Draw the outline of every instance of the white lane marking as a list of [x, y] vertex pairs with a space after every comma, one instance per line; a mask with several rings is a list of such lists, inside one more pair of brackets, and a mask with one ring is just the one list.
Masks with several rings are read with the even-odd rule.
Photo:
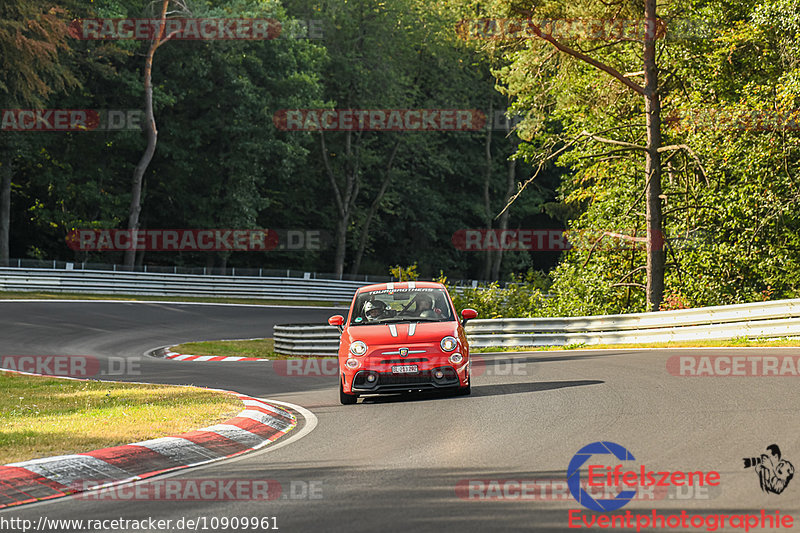
[[198, 362], [207, 361], [211, 359], [216, 356], [201, 356], [196, 359], [192, 360]]
[[259, 400], [252, 399], [248, 398], [249, 399], [240, 398], [243, 402], [246, 407], [259, 407], [267, 410], [277, 415], [282, 416], [287, 418], [291, 418], [291, 413], [287, 411], [282, 409], [265, 403]]
[[416, 286], [415, 282], [411, 281], [407, 285], [409, 289], [415, 289], [416, 287]]
[[198, 429], [197, 431], [203, 431], [212, 432], [246, 446], [249, 448], [253, 448], [265, 440], [264, 438], [248, 431], [233, 425], [223, 424], [218, 424], [216, 425]]
[[[232, 458], [222, 457], [187, 466], [187, 467], [141, 480], [134, 479], [125, 485], [136, 485], [149, 482], [154, 479], [165, 479], [186, 474], [186, 470], [201, 470], [213, 466], [217, 466], [216, 463], [223, 461], [228, 464], [256, 457], [284, 447], [304, 437], [314, 430], [318, 424], [318, 419], [311, 411], [298, 405], [282, 401], [260, 398], [255, 398], [262, 401], [283, 406], [295, 411], [306, 420], [301, 430], [292, 430], [289, 437], [284, 437], [277, 444], [269, 440], [265, 440], [251, 452], [247, 452]], [[25, 504], [25, 509], [29, 508], [63, 502], [63, 497]], [[6, 511], [13, 511], [15, 507], [0, 510], [0, 514]], [[232, 392], [220, 389], [208, 389], [224, 392]]]
[[190, 357], [194, 357], [192, 355], [188, 354], [182, 354], [184, 355], [179, 355], [175, 357], [171, 357], [171, 359], [179, 361], [184, 360]]
[[277, 444], [266, 449], [265, 452], [275, 450], [303, 437], [315, 429], [318, 423], [317, 417], [309, 410], [301, 406], [287, 402], [269, 399], [256, 398], [267, 403], [281, 405], [290, 409], [298, 413], [306, 420], [301, 430], [292, 433], [290, 437], [282, 441]]
[[247, 418], [260, 423], [271, 427], [277, 430], [285, 432], [289, 428], [293, 427], [293, 424], [287, 423], [260, 411], [252, 410], [246, 410], [237, 414], [237, 418]]
[[9, 464], [7, 466], [23, 468], [68, 487], [77, 488], [77, 484], [83, 481], [98, 480], [106, 481], [113, 480], [123, 480], [133, 478], [133, 474], [118, 468], [100, 459], [91, 456], [77, 455], [65, 455]]
[[190, 464], [201, 461], [220, 457], [219, 454], [183, 438], [177, 437], [164, 437], [156, 439], [134, 443], [130, 445], [144, 447], [169, 458], [180, 464]]

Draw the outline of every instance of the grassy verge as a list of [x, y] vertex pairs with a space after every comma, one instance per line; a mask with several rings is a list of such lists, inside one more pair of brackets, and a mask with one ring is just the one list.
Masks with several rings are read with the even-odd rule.
[[[264, 338], [266, 339], [215, 341], [191, 342], [178, 345], [171, 348], [171, 350], [178, 353], [205, 356], [253, 357], [271, 359], [293, 359], [302, 358], [307, 356], [278, 354], [274, 352], [274, 343], [272, 338]], [[316, 357], [329, 357], [327, 356], [312, 356]]]
[[714, 340], [675, 342], [628, 344], [608, 344], [588, 345], [583, 343], [560, 346], [526, 347], [475, 348], [470, 351], [480, 353], [495, 352], [540, 351], [550, 351], [582, 349], [586, 350], [607, 349], [653, 348], [676, 348], [699, 347], [800, 347], [800, 339], [767, 339], [763, 338], [749, 339], [741, 337], [728, 340]]
[[[800, 347], [800, 339], [749, 339], [742, 337], [723, 341], [704, 341], [653, 343], [629, 344], [605, 344], [597, 345], [575, 344], [563, 346], [524, 347], [472, 348], [470, 352], [477, 353], [532, 351], [552, 351], [582, 349], [587, 350], [606, 349], [661, 348], [710, 347]], [[257, 339], [251, 340], [211, 341], [186, 343], [172, 347], [172, 350], [179, 353], [203, 356], [222, 356], [255, 357], [271, 359], [290, 359], [299, 358], [304, 356], [275, 354], [273, 339]]]
[[233, 417], [242, 410], [242, 402], [230, 395], [192, 387], [123, 384], [94, 381], [77, 381], [0, 372], [0, 464], [15, 462], [56, 455], [86, 452], [102, 448], [177, 434], [217, 423]]
[[337, 303], [317, 301], [274, 300], [250, 298], [217, 298], [173, 296], [122, 295], [116, 294], [92, 294], [72, 293], [28, 292], [0, 291], [0, 299], [39, 299], [46, 300], [50, 299], [87, 300], [148, 301], [187, 302], [212, 303], [226, 303], [260, 305], [284, 305], [301, 306], [332, 307], [340, 305], [346, 305], [350, 302]]

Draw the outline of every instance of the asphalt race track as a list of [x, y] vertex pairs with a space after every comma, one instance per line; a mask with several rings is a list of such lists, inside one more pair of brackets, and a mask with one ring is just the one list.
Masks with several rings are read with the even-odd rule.
[[[474, 364], [472, 397], [388, 397], [351, 406], [339, 406], [336, 377], [279, 375], [269, 362], [200, 363], [159, 360], [142, 355], [151, 348], [188, 341], [270, 336], [274, 323], [323, 322], [335, 309], [142, 303], [39, 302], [0, 302], [0, 355], [91, 355], [99, 359], [132, 362], [116, 380], [203, 385], [301, 405], [316, 415], [316, 428], [288, 444], [172, 475], [172, 479], [272, 480], [281, 483], [283, 497], [273, 501], [89, 501], [71, 497], [0, 511], [0, 518], [101, 519], [195, 519], [199, 517], [274, 517], [281, 532], [456, 531], [568, 530], [569, 510], [581, 510], [584, 518], [598, 517], [561, 490], [545, 490], [554, 479], [562, 486], [570, 460], [583, 446], [599, 440], [621, 444], [636, 457], [631, 470], [720, 472], [721, 485], [702, 489], [672, 487], [656, 496], [632, 501], [618, 512], [678, 514], [683, 510], [700, 515], [775, 512], [800, 518], [800, 479], [791, 483], [781, 495], [763, 493], [753, 469], [743, 469], [742, 457], [761, 456], [767, 445], [778, 443], [786, 460], [800, 466], [800, 446], [798, 377], [678, 377], [667, 372], [667, 358], [676, 355], [795, 355], [799, 349], [638, 350], [540, 352], [486, 355]], [[515, 481], [536, 483], [536, 490], [522, 499]], [[472, 493], [467, 488], [470, 480], [486, 482]], [[489, 493], [490, 480], [497, 480], [502, 491]]]

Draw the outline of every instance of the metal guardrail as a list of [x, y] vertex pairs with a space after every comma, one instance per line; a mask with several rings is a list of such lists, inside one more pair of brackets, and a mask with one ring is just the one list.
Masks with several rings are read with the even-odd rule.
[[[179, 273], [111, 270], [107, 269], [91, 270], [80, 264], [52, 262], [55, 267], [63, 266], [65, 268], [49, 268], [50, 262], [46, 268], [26, 268], [0, 267], [0, 291], [28, 292], [33, 291], [64, 292], [92, 294], [115, 294], [161, 296], [219, 297], [332, 302], [349, 303], [358, 288], [370, 284], [387, 282], [392, 279], [373, 276], [363, 276], [363, 280], [348, 280], [330, 279], [325, 275], [310, 272], [286, 271], [286, 275], [265, 276], [263, 269], [230, 269], [223, 274]], [[470, 286], [461, 284], [456, 286], [454, 291], [461, 292]], [[476, 281], [470, 281], [471, 285], [481, 290]]]
[[149, 265], [139, 265], [129, 268], [120, 264], [53, 260], [20, 259], [15, 258], [8, 261], [7, 267], [31, 270], [35, 269], [58, 270], [84, 270], [114, 272], [137, 272], [157, 274], [170, 274], [228, 276], [291, 278], [330, 280], [362, 281], [366, 283], [379, 283], [396, 281], [394, 277], [368, 274], [354, 275], [345, 273], [341, 279], [332, 273], [322, 273], [310, 271], [289, 269], [240, 267], [213, 267]]
[[273, 337], [274, 341], [274, 349], [276, 353], [291, 355], [336, 355], [339, 347], [340, 333], [337, 327], [324, 325], [295, 324], [297, 325], [275, 325]]
[[[800, 336], [800, 299], [635, 314], [555, 318], [537, 318], [473, 320], [467, 324], [466, 330], [471, 347], [500, 347], [519, 346], [528, 347], [579, 344], [618, 344], [702, 340], [722, 340], [740, 337], [777, 337]], [[335, 355], [338, 347], [339, 331], [336, 327], [312, 325], [284, 325], [275, 327], [275, 352], [298, 355]]]
[[39, 291], [94, 294], [117, 294], [163, 296], [217, 297], [336, 302], [349, 302], [358, 288], [369, 283], [362, 281], [355, 281], [290, 278], [211, 276], [136, 272], [0, 268], [0, 291]]

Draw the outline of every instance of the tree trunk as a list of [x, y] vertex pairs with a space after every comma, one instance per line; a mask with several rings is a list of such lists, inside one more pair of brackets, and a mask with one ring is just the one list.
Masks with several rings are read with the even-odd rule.
[[343, 275], [346, 246], [346, 233], [349, 220], [349, 216], [346, 218], [341, 218], [337, 221], [336, 232], [336, 249], [334, 261], [334, 272], [336, 279], [342, 279]]
[[[503, 201], [507, 204], [515, 192], [516, 174], [516, 160], [512, 159], [508, 161], [507, 186], [506, 193]], [[495, 253], [492, 269], [491, 280], [499, 280], [503, 254], [502, 248]], [[508, 229], [509, 209], [505, 209], [501, 215], [499, 221], [499, 228], [501, 232]], [[519, 137], [514, 137], [515, 140], [512, 140], [513, 152], [516, 152], [518, 144]]]
[[[154, 116], [153, 105], [152, 68], [155, 51], [164, 42], [163, 38], [167, 8], [170, 0], [163, 0], [160, 18], [161, 22], [159, 35], [155, 36], [148, 50], [146, 58], [144, 74], [145, 104], [145, 125], [147, 136], [147, 145], [145, 151], [134, 170], [131, 191], [131, 198], [127, 228], [130, 234], [131, 243], [136, 242], [136, 233], [139, 228], [139, 217], [141, 210], [142, 184], [144, 175], [154, 154], [157, 140], [157, 131]], [[126, 268], [133, 270], [136, 256], [136, 250], [132, 244], [129, 250], [125, 250], [124, 261]]]
[[[492, 127], [491, 123], [487, 123], [487, 131], [485, 141], [485, 154], [486, 164], [483, 195], [484, 199], [484, 217], [485, 227], [487, 231], [492, 231], [492, 214], [490, 198], [490, 185], [492, 174], [492, 155], [491, 151], [492, 133]], [[492, 251], [485, 249], [484, 264], [482, 271], [481, 279], [485, 280], [489, 279], [492, 263]], [[489, 112], [489, 117], [493, 117], [493, 109], [490, 101]]]
[[372, 220], [387, 190], [391, 180], [391, 171], [395, 157], [399, 147], [400, 142], [398, 139], [393, 148], [386, 167], [384, 177], [379, 190], [370, 207], [362, 229], [359, 245], [351, 272], [353, 275], [357, 275], [359, 270], [367, 242], [369, 229]]
[[[344, 171], [345, 177], [345, 186], [343, 192], [339, 187], [331, 164], [328, 156], [324, 133], [320, 130], [320, 146], [325, 169], [332, 187], [339, 217], [337, 221], [336, 234], [336, 249], [334, 261], [334, 272], [337, 279], [342, 279], [343, 275], [346, 250], [346, 244], [347, 230], [359, 190], [358, 174], [359, 170], [360, 142], [360, 136], [356, 141], [355, 156], [350, 169], [345, 167]], [[352, 132], [348, 131], [345, 137], [345, 154], [347, 160], [353, 159], [353, 153]]]
[[646, 199], [647, 245], [647, 260], [646, 264], [647, 280], [646, 292], [647, 306], [650, 311], [657, 311], [662, 301], [664, 288], [665, 257], [662, 234], [661, 183], [661, 166], [659, 149], [662, 145], [661, 132], [661, 114], [660, 96], [658, 90], [658, 72], [656, 64], [656, 0], [645, 0], [645, 17], [648, 25], [645, 37], [644, 50], [645, 100], [647, 140], [646, 149]]
[[10, 214], [11, 204], [10, 200], [11, 194], [11, 182], [13, 170], [12, 163], [13, 159], [10, 153], [0, 169], [0, 266], [5, 267], [9, 266], [10, 230]]

